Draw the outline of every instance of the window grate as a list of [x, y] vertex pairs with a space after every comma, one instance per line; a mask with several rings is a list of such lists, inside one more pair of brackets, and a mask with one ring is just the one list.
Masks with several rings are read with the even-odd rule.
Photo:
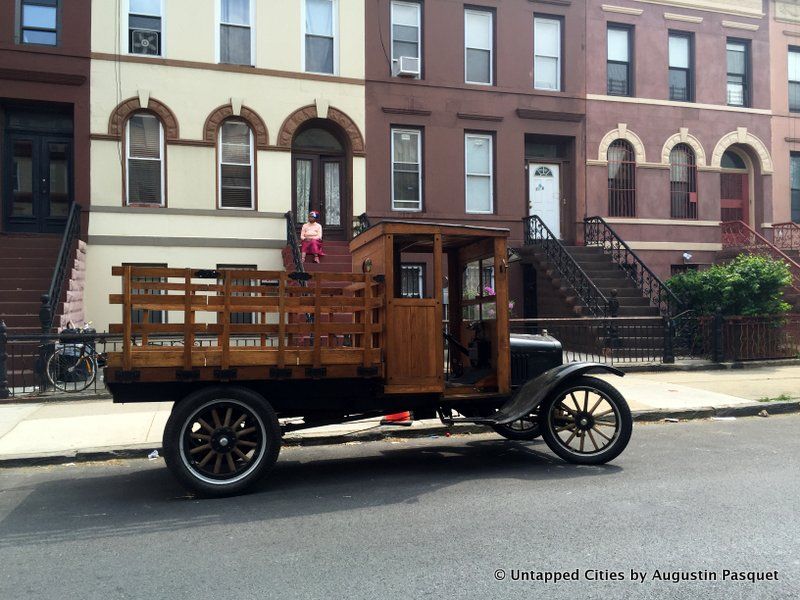
[[670, 153], [670, 182], [671, 218], [698, 219], [697, 178], [697, 170], [695, 154], [692, 148], [686, 144], [677, 144]]
[[634, 149], [627, 140], [616, 140], [610, 146], [608, 152], [608, 210], [609, 216], [626, 217], [636, 217], [636, 163]]

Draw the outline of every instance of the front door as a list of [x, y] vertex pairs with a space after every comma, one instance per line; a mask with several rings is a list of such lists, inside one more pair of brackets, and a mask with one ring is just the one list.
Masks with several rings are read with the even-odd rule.
[[529, 163], [529, 215], [538, 215], [557, 238], [562, 239], [560, 208], [560, 179], [559, 175], [560, 169], [559, 165], [554, 164]]
[[343, 157], [308, 154], [293, 154], [294, 170], [293, 176], [294, 180], [293, 209], [299, 227], [307, 220], [308, 212], [313, 209], [320, 213], [320, 222], [323, 227], [323, 239], [338, 240], [347, 240], [348, 215], [346, 208], [344, 170], [345, 161]]
[[742, 221], [749, 225], [749, 182], [747, 173], [727, 172], [721, 172], [721, 221]]
[[5, 139], [2, 191], [3, 201], [3, 217], [7, 231], [28, 232], [59, 232], [63, 229], [72, 199], [72, 142], [70, 137], [36, 133], [8, 132]]

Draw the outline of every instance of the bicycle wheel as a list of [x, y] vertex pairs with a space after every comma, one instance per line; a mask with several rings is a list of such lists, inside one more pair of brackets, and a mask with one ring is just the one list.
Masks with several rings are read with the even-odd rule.
[[97, 370], [94, 360], [81, 349], [77, 349], [73, 344], [58, 347], [48, 360], [46, 372], [49, 381], [56, 390], [69, 393], [82, 391], [86, 389], [94, 382]]

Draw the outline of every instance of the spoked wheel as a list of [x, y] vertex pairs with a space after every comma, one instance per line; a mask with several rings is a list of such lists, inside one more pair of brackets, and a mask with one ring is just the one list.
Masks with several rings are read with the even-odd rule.
[[96, 375], [95, 363], [89, 355], [85, 354], [78, 345], [64, 345], [56, 348], [53, 354], [49, 357], [46, 367], [47, 376], [50, 383], [55, 389], [65, 392], [79, 392], [85, 390], [94, 382]]
[[538, 413], [538, 409], [527, 416], [504, 425], [490, 425], [499, 435], [511, 440], [528, 441], [538, 438], [541, 434]]
[[570, 381], [545, 400], [540, 407], [542, 418], [542, 435], [550, 449], [564, 460], [578, 464], [603, 464], [617, 457], [627, 447], [632, 431], [632, 417], [627, 403], [623, 397], [612, 385], [593, 377], [583, 376]]
[[281, 438], [280, 428], [274, 410], [259, 394], [243, 388], [219, 388], [198, 391], [176, 404], [165, 428], [163, 444], [166, 463], [173, 473], [185, 486], [206, 496], [223, 496], [241, 492], [266, 473], [276, 462], [280, 448]]

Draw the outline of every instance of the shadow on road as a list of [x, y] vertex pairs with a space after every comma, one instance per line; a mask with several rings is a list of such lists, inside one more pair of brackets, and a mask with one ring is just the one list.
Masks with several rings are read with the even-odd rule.
[[16, 475], [10, 486], [0, 491], [0, 548], [23, 545], [147, 534], [199, 527], [326, 514], [394, 504], [418, 502], [423, 496], [467, 481], [509, 479], [542, 483], [567, 478], [598, 477], [622, 472], [620, 466], [572, 466], [547, 453], [543, 442], [522, 443], [493, 439], [463, 440], [455, 438], [448, 440], [416, 440], [393, 444], [382, 442], [357, 445], [285, 449], [273, 472], [247, 496], [210, 500], [193, 498], [181, 489], [161, 462], [132, 460], [103, 464], [64, 466], [25, 470], [27, 475]]

